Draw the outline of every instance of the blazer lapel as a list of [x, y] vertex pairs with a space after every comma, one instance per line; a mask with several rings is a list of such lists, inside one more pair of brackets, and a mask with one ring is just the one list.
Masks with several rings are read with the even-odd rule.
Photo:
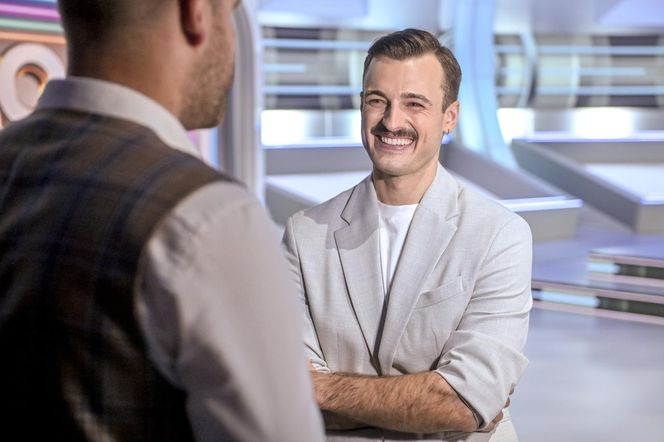
[[458, 187], [453, 177], [439, 165], [437, 177], [423, 197], [411, 223], [388, 296], [388, 302], [378, 358], [384, 374], [389, 373], [400, 340], [424, 284], [447, 247], [457, 229], [456, 220], [458, 213], [457, 201]]
[[341, 216], [349, 225], [336, 231], [334, 235], [340, 259], [347, 288], [356, 318], [362, 331], [367, 348], [375, 364], [375, 348], [379, 325], [385, 299], [383, 290], [380, 266], [377, 199], [370, 176], [355, 187]]

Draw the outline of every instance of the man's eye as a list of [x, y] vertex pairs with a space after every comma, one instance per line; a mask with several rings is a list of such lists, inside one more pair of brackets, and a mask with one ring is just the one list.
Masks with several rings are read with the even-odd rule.
[[421, 108], [425, 107], [420, 103], [416, 102], [411, 102], [407, 104], [409, 105], [407, 106], [411, 107], [416, 108]]
[[373, 106], [382, 105], [384, 104], [384, 101], [380, 99], [369, 99], [367, 102], [368, 104]]

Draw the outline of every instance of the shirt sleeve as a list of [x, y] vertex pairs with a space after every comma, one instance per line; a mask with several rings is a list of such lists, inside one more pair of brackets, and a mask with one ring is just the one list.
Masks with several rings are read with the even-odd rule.
[[453, 332], [445, 345], [436, 371], [443, 377], [471, 407], [480, 419], [482, 427], [486, 426], [503, 408], [511, 389], [516, 385], [528, 362], [523, 353], [528, 331], [529, 313], [532, 303], [531, 289], [532, 241], [530, 230], [526, 222], [521, 217], [514, 217], [497, 233], [480, 268], [470, 301], [457, 329]]
[[186, 392], [188, 415], [197, 440], [278, 441], [323, 441], [323, 428], [301, 344], [301, 322], [293, 295], [295, 290], [278, 243], [277, 233], [264, 210], [253, 196], [239, 186], [228, 183], [214, 183], [200, 189], [180, 203], [156, 230], [145, 249], [136, 284], [136, 311], [151, 359], [167, 379]]
[[304, 321], [304, 332], [303, 336], [306, 353], [306, 357], [317, 371], [326, 373], [330, 373], [329, 369], [323, 355], [308, 305], [305, 287], [303, 281], [301, 266], [296, 241], [296, 235], [292, 216], [287, 221], [282, 243], [288, 262], [293, 280], [296, 286], [297, 298], [302, 317]]

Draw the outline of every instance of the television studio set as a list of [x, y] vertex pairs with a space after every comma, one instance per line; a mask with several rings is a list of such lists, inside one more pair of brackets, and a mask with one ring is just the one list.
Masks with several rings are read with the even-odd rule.
[[[101, 384], [132, 380], [117, 367], [135, 367], [130, 350], [122, 352], [122, 341], [157, 373], [130, 384], [182, 402], [194, 440], [316, 440], [284, 430], [289, 418], [268, 410], [286, 413], [313, 384], [322, 417], [315, 413], [312, 426], [329, 440], [664, 441], [664, 3], [661, 0], [116, 0], [114, 8], [137, 9], [129, 14], [101, 6], [91, 23], [84, 0], [0, 0], [0, 370], [1, 392], [24, 370], [32, 376], [54, 356], [53, 383], [30, 387], [30, 400], [13, 409], [13, 398], [0, 406], [0, 423], [28, 414], [37, 428], [44, 412], [63, 435], [52, 440], [186, 440], [152, 431], [150, 439], [114, 426], [133, 419], [128, 408], [96, 421], [111, 393], [86, 386], [112, 372]], [[271, 337], [277, 343], [259, 361], [236, 354], [237, 367], [219, 369], [234, 379], [269, 377], [247, 389], [226, 414], [196, 401], [208, 371], [186, 371], [187, 346], [195, 334], [220, 336], [226, 349], [235, 323], [251, 328], [249, 345]], [[450, 418], [433, 423], [399, 381], [440, 382], [471, 417], [470, 427]], [[203, 240], [176, 242], [174, 220], [194, 204], [230, 211], [253, 200], [240, 218], [211, 227]], [[189, 178], [171, 179], [149, 157], [162, 148], [152, 142], [134, 166], [117, 163], [154, 134], [166, 143], [178, 132], [196, 150], [195, 166], [190, 155], [172, 154]], [[296, 272], [297, 285], [275, 291], [300, 293], [296, 321], [285, 320], [277, 297], [246, 306], [239, 300], [266, 291]], [[75, 239], [96, 247], [125, 247], [124, 231], [145, 224], [134, 233], [140, 242], [132, 265], [69, 245]], [[211, 124], [197, 120], [204, 98], [227, 87], [224, 117]], [[94, 105], [56, 114], [57, 101], [73, 108], [86, 90], [86, 76], [123, 85], [100, 87]], [[96, 338], [80, 338], [82, 348], [107, 337], [119, 360], [92, 350], [80, 351], [68, 334], [93, 327]], [[235, 295], [194, 313], [192, 305], [213, 295], [216, 278], [238, 279], [228, 286], [223, 280], [218, 289]], [[292, 330], [278, 324], [297, 322], [304, 311], [304, 344], [280, 346]], [[302, 358], [297, 380], [268, 378], [288, 371], [287, 365], [272, 368], [273, 360]], [[128, 330], [106, 297], [127, 289]], [[400, 37], [435, 47], [416, 54], [390, 52]], [[173, 306], [153, 298], [181, 289], [192, 295], [173, 300], [178, 312], [169, 320], [157, 317]], [[181, 258], [197, 271], [178, 279], [182, 269], [154, 271], [151, 259], [175, 265]], [[248, 417], [262, 395], [289, 402]], [[98, 143], [99, 154], [73, 155], [81, 143]], [[130, 190], [104, 191], [107, 178], [134, 186]], [[215, 63], [231, 70], [225, 83], [212, 74]], [[158, 32], [162, 43], [151, 53], [147, 44]], [[217, 29], [228, 41], [207, 46]], [[258, 266], [246, 279], [242, 266], [245, 261]], [[125, 19], [121, 39], [110, 26]], [[154, 408], [161, 421], [177, 412]], [[117, 152], [108, 132], [118, 127]], [[217, 322], [212, 315], [238, 303]], [[124, 108], [136, 110], [136, 117], [123, 120]], [[344, 401], [342, 392], [368, 391]], [[75, 163], [86, 172], [66, 177]], [[70, 189], [60, 198], [55, 181]], [[335, 378], [340, 390], [325, 396]], [[222, 212], [200, 211], [211, 220]], [[67, 121], [86, 119], [65, 131]]]

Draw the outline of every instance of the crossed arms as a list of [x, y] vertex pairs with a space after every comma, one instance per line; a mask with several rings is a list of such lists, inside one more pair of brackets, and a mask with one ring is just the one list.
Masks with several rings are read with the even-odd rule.
[[[328, 374], [311, 371], [318, 404], [323, 412], [327, 429], [349, 429], [370, 426], [397, 431], [417, 433], [434, 433], [451, 430], [468, 432], [477, 431], [478, 424], [472, 412], [443, 378], [434, 372], [383, 377], [334, 374]], [[502, 417], [501, 413], [481, 431], [491, 431]]]

